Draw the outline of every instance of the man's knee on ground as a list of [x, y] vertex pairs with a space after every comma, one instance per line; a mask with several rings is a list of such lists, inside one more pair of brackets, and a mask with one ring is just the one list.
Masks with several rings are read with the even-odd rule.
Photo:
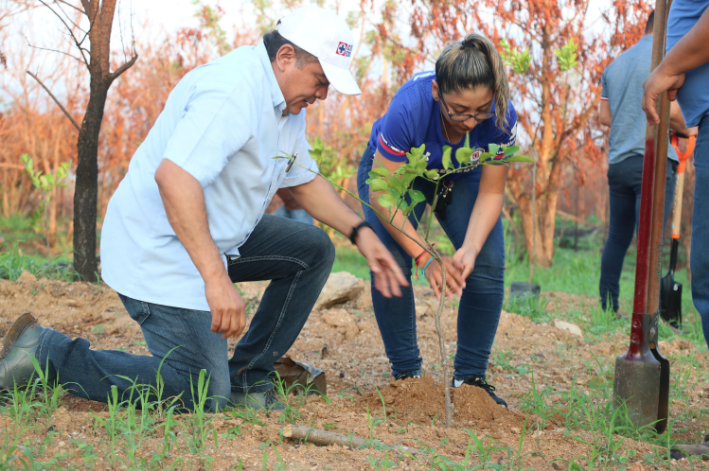
[[327, 234], [320, 228], [313, 226], [307, 230], [306, 237], [303, 237], [303, 243], [308, 252], [312, 256], [311, 260], [311, 264], [315, 264], [321, 262], [329, 268], [331, 268], [335, 259], [335, 249], [334, 245]]
[[208, 410], [213, 412], [217, 410], [222, 411], [228, 404], [231, 392], [231, 386], [227, 376], [227, 381], [218, 381], [213, 383], [210, 381], [208, 392], [209, 399], [206, 405]]

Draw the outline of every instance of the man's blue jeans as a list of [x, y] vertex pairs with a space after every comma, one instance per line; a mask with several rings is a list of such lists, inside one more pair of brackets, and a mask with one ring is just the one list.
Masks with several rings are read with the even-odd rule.
[[49, 364], [51, 381], [56, 378], [77, 396], [105, 402], [113, 385], [117, 386], [120, 397], [126, 398], [131, 383], [155, 386], [158, 369], [164, 381], [163, 399], [180, 395], [187, 409], [193, 409], [190, 381], [197, 387], [197, 375], [204, 368], [209, 376], [209, 409], [224, 408], [232, 391], [262, 392], [274, 387], [271, 382], [274, 362], [289, 350], [305, 323], [330, 273], [335, 254], [334, 247], [327, 235], [318, 227], [266, 214], [240, 249], [241, 257], [229, 262], [228, 273], [233, 282], [272, 280], [264, 294], [247, 332], [237, 345], [232, 358], [228, 359], [227, 340], [210, 331], [212, 319], [210, 312], [184, 309], [147, 303], [119, 295], [131, 317], [139, 323], [152, 356], [141, 356], [118, 351], [94, 351], [89, 348], [89, 342], [81, 338], [73, 340], [52, 329], [41, 335], [37, 357], [41, 365]]
[[[617, 312], [619, 308], [619, 284], [625, 256], [635, 234], [638, 225], [641, 194], [643, 165], [644, 157], [640, 155], [634, 155], [618, 163], [610, 165], [607, 173], [610, 196], [610, 220], [608, 237], [602, 254], [599, 290], [603, 311], [607, 309], [607, 302], [610, 297], [613, 311]], [[676, 163], [668, 159], [667, 165], [664, 216], [665, 225], [671, 211], [675, 189], [675, 183]]]
[[[501, 218], [493, 228], [475, 262], [474, 270], [468, 278], [460, 302], [457, 325], [458, 329], [457, 349], [454, 364], [456, 378], [472, 375], [485, 377], [490, 353], [494, 340], [504, 299], [504, 242]], [[413, 287], [402, 288], [403, 297], [386, 298], [373, 288], [372, 293], [374, 311], [394, 375], [420, 369], [422, 361], [417, 343], [415, 305]], [[447, 208], [447, 218], [439, 222], [457, 250], [462, 246], [478, 192], [480, 175], [479, 171], [454, 181], [452, 202]], [[390, 235], [371, 208], [364, 206], [365, 219], [373, 225], [378, 236], [391, 252], [409, 282], [412, 274], [412, 259]], [[369, 147], [362, 157], [358, 173], [358, 187], [360, 199], [369, 203], [369, 186], [365, 183], [372, 166], [373, 152]], [[418, 177], [412, 186], [423, 193], [430, 205], [433, 201], [435, 185]], [[423, 213], [426, 204], [420, 203], [409, 218], [415, 228]]]
[[707, 236], [709, 229], [709, 117], [705, 116], [699, 124], [699, 132], [694, 153], [695, 171], [695, 187], [690, 258], [690, 263], [692, 275], [691, 289], [694, 304], [701, 317], [705, 339], [709, 346], [709, 240]]
[[313, 224], [314, 222], [313, 218], [303, 209], [287, 210], [284, 205], [276, 210], [273, 214], [275, 216], [282, 217], [301, 222], [308, 224]]

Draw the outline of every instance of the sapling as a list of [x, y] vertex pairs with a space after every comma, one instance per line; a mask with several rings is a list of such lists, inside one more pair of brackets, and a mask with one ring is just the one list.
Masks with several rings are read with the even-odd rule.
[[54, 173], [44, 173], [40, 170], [35, 170], [33, 159], [26, 154], [21, 154], [20, 159], [35, 188], [39, 190], [41, 194], [39, 205], [33, 216], [33, 220], [35, 224], [41, 219], [44, 219], [40, 224], [41, 228], [44, 233], [49, 257], [51, 258], [51, 254], [49, 234], [49, 225], [47, 213], [47, 208], [52, 198], [52, 194], [57, 187], [62, 187], [67, 186], [63, 181], [67, 176], [69, 172], [71, 161], [60, 164]]
[[[417, 205], [426, 202], [426, 198], [422, 192], [412, 188], [415, 178], [421, 178], [435, 184], [435, 194], [438, 194], [439, 185], [447, 177], [459, 171], [470, 171], [480, 165], [508, 165], [515, 162], [533, 162], [532, 158], [522, 155], [514, 155], [520, 150], [518, 146], [501, 146], [490, 144], [487, 152], [477, 154], [477, 150], [469, 147], [469, 133], [462, 148], [457, 149], [454, 155], [450, 146], [444, 146], [442, 160], [444, 171], [427, 169], [427, 159], [425, 155], [425, 145], [410, 150], [407, 154], [407, 160], [393, 173], [381, 166], [373, 167], [369, 174], [368, 184], [373, 192], [378, 193], [377, 200], [382, 208], [386, 208], [387, 214], [383, 214], [371, 205], [320, 172], [310, 171], [326, 178], [338, 189], [345, 192], [374, 211], [381, 218], [386, 221], [428, 253], [438, 262], [442, 273], [442, 288], [435, 320], [443, 369], [445, 394], [446, 428], [451, 426], [452, 407], [450, 397], [451, 382], [449, 377], [448, 362], [440, 318], [444, 305], [446, 289], [446, 269], [440, 253], [430, 239], [430, 229], [433, 215], [432, 211], [428, 213], [428, 220], [425, 230], [421, 229], [423, 244], [406, 232], [403, 225], [399, 227], [393, 224], [396, 214], [401, 212], [407, 220]], [[296, 160], [287, 155], [274, 158], [287, 158], [297, 164]], [[318, 154], [313, 152], [313, 157], [317, 161]]]

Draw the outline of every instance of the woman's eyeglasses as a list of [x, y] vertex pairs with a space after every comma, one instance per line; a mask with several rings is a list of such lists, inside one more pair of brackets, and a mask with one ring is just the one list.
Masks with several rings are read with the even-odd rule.
[[474, 114], [457, 114], [451, 113], [447, 105], [440, 92], [438, 94], [439, 98], [443, 104], [448, 115], [451, 120], [457, 122], [462, 122], [472, 118], [479, 122], [491, 118], [496, 114], [492, 110], [485, 112], [478, 113]]

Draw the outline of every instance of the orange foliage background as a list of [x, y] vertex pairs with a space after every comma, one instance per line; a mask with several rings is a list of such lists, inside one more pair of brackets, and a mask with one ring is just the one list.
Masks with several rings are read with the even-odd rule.
[[[553, 27], [555, 47], [573, 37], [579, 45], [581, 83], [568, 102], [568, 87], [554, 86], [547, 106], [551, 111], [552, 144], [564, 160], [558, 187], [559, 209], [574, 214], [578, 206], [581, 218], [594, 214], [605, 222], [607, 201], [605, 132], [598, 123], [594, 112], [600, 94], [599, 75], [614, 56], [634, 43], [641, 35], [648, 6], [645, 0], [611, 1], [592, 35], [579, 15], [562, 25], [556, 16], [579, 11], [589, 2], [560, 0], [549, 2], [532, 1], [470, 0], [453, 3], [435, 0], [377, 4], [363, 0], [359, 14], [349, 17], [356, 34], [364, 38], [354, 65], [363, 93], [359, 98], [334, 94], [308, 110], [307, 133], [336, 148], [342, 159], [356, 164], [366, 147], [372, 123], [384, 113], [394, 93], [414, 72], [432, 68], [438, 52], [449, 41], [461, 38], [466, 32], [481, 31], [496, 43], [506, 36], [514, 46], [539, 51], [539, 41], [535, 31], [509, 31], [531, 17], [542, 24], [546, 19]], [[173, 87], [188, 71], [242, 45], [255, 44], [274, 21], [257, 8], [257, 23], [241, 25], [228, 35], [219, 23], [224, 10], [198, 3], [199, 27], [179, 29], [158, 43], [136, 43], [139, 60], [110, 89], [102, 126], [99, 154], [99, 216], [104, 214], [108, 201], [127, 170], [132, 155], [148, 133]], [[49, 85], [63, 84], [60, 99], [79, 122], [88, 96], [88, 76], [77, 62], [63, 55], [56, 58], [57, 67], [41, 69], [33, 55], [23, 55], [4, 50], [8, 63], [0, 62], [4, 77], [0, 82], [1, 92], [11, 100], [0, 111], [0, 190], [2, 194], [1, 215], [33, 211], [37, 199], [19, 165], [19, 156], [25, 152], [34, 158], [37, 168], [51, 173], [61, 163], [76, 158], [76, 130], [46, 94], [23, 72], [32, 66]], [[533, 104], [541, 70], [534, 64], [529, 74], [517, 76], [510, 71], [513, 99], [524, 128], [519, 131], [520, 143], [531, 151], [531, 129], [538, 125], [540, 112]], [[49, 211], [54, 232], [58, 216], [71, 217], [71, 185], [58, 191]], [[532, 191], [526, 168], [511, 172], [520, 189], [510, 202], [517, 205], [521, 194]], [[565, 105], [571, 112], [566, 117], [559, 114]], [[0, 10], [0, 39], [3, 39], [2, 24], [3, 14]], [[581, 190], [579, 205], [574, 199]], [[290, 8], [298, 2], [288, 2]]]

